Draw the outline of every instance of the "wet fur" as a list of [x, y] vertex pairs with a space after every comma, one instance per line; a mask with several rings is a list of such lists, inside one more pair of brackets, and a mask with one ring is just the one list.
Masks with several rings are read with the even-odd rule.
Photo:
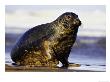
[[81, 24], [81, 22], [78, 18], [76, 14], [71, 12], [67, 12], [65, 13], [59, 17], [54, 21], [50, 23], [39, 25], [34, 27], [30, 29], [25, 33], [23, 35], [18, 41], [14, 47], [13, 48], [11, 52], [11, 59], [18, 65], [22, 65], [39, 66], [45, 66], [56, 67], [59, 62], [60, 61], [63, 65], [63, 67], [68, 67], [69, 64], [68, 59], [71, 49], [75, 41], [77, 36], [78, 28]]

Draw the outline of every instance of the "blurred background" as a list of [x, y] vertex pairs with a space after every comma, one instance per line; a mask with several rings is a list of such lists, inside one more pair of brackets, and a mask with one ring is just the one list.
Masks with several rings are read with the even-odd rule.
[[90, 70], [105, 71], [106, 71], [106, 6], [102, 5], [36, 5], [6, 5], [5, 8], [5, 48], [5, 54], [6, 52], [5, 59], [5, 63], [7, 64], [11, 64], [12, 62], [11, 58], [10, 57], [10, 52], [12, 48], [21, 35], [29, 29], [35, 26], [42, 24], [48, 23], [53, 21], [62, 14], [66, 12], [73, 12], [77, 14], [82, 22], [82, 26], [79, 29], [77, 38], [76, 42], [73, 47], [71, 51], [71, 53], [69, 59], [70, 62], [81, 64], [81, 67], [76, 69]]

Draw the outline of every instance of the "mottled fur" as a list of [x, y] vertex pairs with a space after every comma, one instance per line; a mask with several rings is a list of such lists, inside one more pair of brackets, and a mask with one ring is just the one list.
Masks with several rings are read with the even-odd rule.
[[71, 12], [67, 12], [63, 14], [54, 21], [50, 23], [39, 25], [30, 29], [25, 33], [24, 34], [16, 44], [12, 50], [11, 53], [11, 57], [14, 62], [18, 65], [22, 65], [39, 66], [48, 66], [52, 67], [57, 66], [58, 62], [60, 61], [63, 65], [63, 67], [68, 67], [69, 63], [68, 62], [68, 58], [72, 47], [76, 39], [77, 34], [78, 30], [78, 28], [81, 24], [81, 22], [76, 14]]

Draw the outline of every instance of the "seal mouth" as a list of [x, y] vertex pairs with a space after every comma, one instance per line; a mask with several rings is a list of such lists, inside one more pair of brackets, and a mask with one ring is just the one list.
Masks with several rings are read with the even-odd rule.
[[81, 26], [82, 23], [81, 22], [79, 19], [79, 18], [75, 19], [74, 18], [73, 25], [77, 26]]
[[83, 25], [82, 24], [82, 22], [78, 19], [74, 19], [72, 24], [70, 28], [73, 30], [79, 28], [79, 26]]

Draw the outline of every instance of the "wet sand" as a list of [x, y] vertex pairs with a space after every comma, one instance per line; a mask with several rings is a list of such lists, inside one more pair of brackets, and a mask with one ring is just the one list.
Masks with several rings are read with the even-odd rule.
[[[25, 66], [13, 66], [6, 64], [5, 65], [5, 71], [8, 72], [101, 72], [99, 71], [85, 70], [78, 70], [74, 69], [62, 68], [58, 68], [60, 67], [56, 68], [42, 67], [31, 67], [27, 66], [29, 67]], [[73, 65], [71, 66], [73, 67], [78, 67], [81, 65], [75, 64]]]

